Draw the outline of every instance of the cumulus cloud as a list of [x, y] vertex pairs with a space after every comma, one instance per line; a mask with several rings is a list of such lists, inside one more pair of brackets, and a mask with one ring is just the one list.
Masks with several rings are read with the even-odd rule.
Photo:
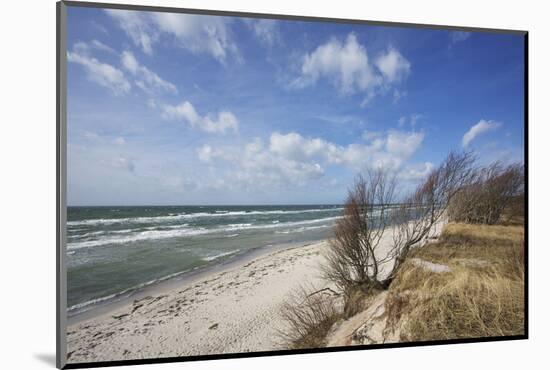
[[418, 181], [424, 179], [433, 171], [435, 167], [433, 163], [429, 162], [418, 164], [410, 166], [401, 172], [400, 176], [403, 180], [410, 181]]
[[136, 46], [140, 47], [146, 54], [152, 54], [154, 45], [163, 36], [174, 39], [177, 45], [194, 53], [205, 53], [210, 55], [221, 62], [225, 62], [229, 54], [239, 57], [237, 46], [231, 36], [229, 26], [230, 18], [222, 17], [156, 12], [140, 12], [124, 10], [115, 10], [109, 9], [105, 12], [117, 21], [119, 25], [132, 40]]
[[164, 105], [162, 108], [162, 117], [168, 120], [182, 120], [189, 124], [190, 126], [195, 127], [207, 132], [214, 133], [224, 133], [228, 130], [238, 131], [238, 121], [234, 114], [228, 111], [223, 111], [217, 114], [217, 118], [212, 118], [210, 114], [203, 116], [197, 113], [193, 105], [189, 101], [185, 101], [178, 105]]
[[293, 82], [293, 86], [298, 87], [303, 87], [314, 84], [321, 78], [326, 78], [343, 94], [349, 94], [359, 91], [366, 91], [378, 85], [381, 81], [379, 75], [378, 77], [369, 61], [366, 49], [358, 43], [355, 33], [349, 34], [344, 42], [334, 38], [327, 43], [317, 47], [315, 51], [304, 56], [301, 68], [301, 76]]
[[151, 93], [161, 90], [167, 91], [173, 93], [177, 93], [177, 89], [175, 85], [162, 79], [158, 75], [139, 63], [132, 52], [128, 51], [124, 51], [121, 56], [121, 62], [124, 69], [134, 76], [136, 85], [146, 92]]
[[82, 47], [81, 49], [67, 52], [67, 58], [68, 62], [79, 64], [85, 69], [89, 80], [109, 89], [116, 95], [122, 95], [128, 93], [131, 89], [130, 83], [126, 78], [123, 72], [117, 68], [109, 64], [98, 61], [97, 59], [88, 55], [82, 51]]
[[380, 132], [372, 131], [364, 131], [361, 136], [365, 141], [370, 141], [374, 139], [380, 138], [381, 134], [382, 135]]
[[270, 150], [263, 143], [260, 139], [257, 139], [246, 145], [243, 152], [239, 154], [238, 163], [238, 167], [234, 174], [235, 178], [246, 185], [256, 186], [259, 184], [269, 186], [276, 185], [280, 186], [289, 184], [304, 185], [307, 181], [320, 178], [325, 174], [320, 164], [313, 161], [302, 161], [279, 155]]
[[[368, 143], [341, 146], [320, 138], [307, 138], [295, 132], [291, 132], [284, 134], [276, 132], [271, 134], [266, 145], [259, 137], [243, 147], [214, 148], [209, 145], [202, 146], [197, 152], [198, 158], [202, 161], [212, 165], [218, 160], [235, 167], [231, 176], [247, 184], [253, 185], [264, 184], [293, 184], [302, 185], [311, 180], [318, 179], [324, 175], [326, 166], [343, 166], [354, 172], [362, 172], [372, 169], [381, 167], [397, 173], [402, 170], [405, 163], [419, 147], [423, 139], [422, 133], [391, 131], [385, 134], [379, 133], [369, 138]], [[405, 173], [408, 178], [412, 178], [424, 169], [415, 168]]]
[[200, 161], [208, 163], [217, 158], [225, 156], [223, 152], [214, 148], [210, 145], [204, 145], [197, 149], [197, 154]]
[[377, 56], [375, 60], [371, 61], [365, 47], [359, 43], [355, 34], [351, 32], [344, 41], [334, 38], [324, 44], [319, 46], [311, 53], [304, 55], [302, 59], [300, 76], [291, 83], [291, 87], [302, 88], [313, 85], [320, 79], [326, 79], [343, 95], [365, 93], [364, 105], [380, 91], [400, 82], [409, 75], [411, 67], [407, 59], [396, 49], [391, 47]]
[[385, 81], [390, 84], [395, 82], [400, 81], [407, 77], [410, 72], [410, 63], [401, 55], [399, 51], [392, 47], [389, 47], [387, 51], [379, 55], [375, 60], [375, 64], [385, 78]]
[[473, 140], [480, 135], [490, 131], [493, 131], [501, 127], [502, 123], [490, 120], [485, 120], [483, 119], [471, 127], [464, 135], [462, 139], [462, 144], [464, 148], [468, 147]]
[[420, 146], [424, 137], [423, 133], [392, 131], [388, 132], [385, 136], [377, 135], [366, 144], [350, 144], [346, 146], [341, 146], [319, 138], [305, 138], [298, 134], [293, 132], [286, 134], [273, 133], [270, 138], [270, 151], [282, 157], [302, 161], [314, 158], [321, 158], [325, 163], [343, 165], [354, 171], [363, 171], [381, 167], [396, 171]]

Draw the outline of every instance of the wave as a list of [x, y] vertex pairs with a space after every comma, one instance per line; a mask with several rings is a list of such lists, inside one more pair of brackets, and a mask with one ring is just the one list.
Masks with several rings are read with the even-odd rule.
[[111, 236], [100, 239], [75, 242], [68, 243], [67, 248], [69, 250], [113, 244], [122, 244], [139, 241], [148, 240], [163, 239], [186, 236], [201, 235], [210, 231], [204, 228], [192, 229], [187, 228], [183, 228], [178, 230], [153, 230], [141, 231], [128, 236], [122, 237]]
[[168, 221], [175, 221], [183, 219], [208, 218], [213, 217], [229, 217], [255, 215], [273, 215], [277, 214], [282, 215], [308, 213], [329, 212], [340, 211], [344, 208], [321, 208], [319, 209], [291, 210], [256, 211], [216, 211], [213, 213], [200, 212], [187, 214], [188, 213], [172, 214], [164, 216], [149, 216], [125, 218], [107, 219], [93, 219], [73, 221], [68, 221], [67, 226], [97, 225], [102, 224], [138, 223], [154, 223]]
[[289, 234], [291, 233], [302, 232], [316, 229], [320, 229], [330, 227], [330, 225], [322, 225], [320, 226], [302, 227], [291, 229], [277, 231], [274, 233], [283, 234]]
[[80, 240], [92, 236], [111, 234], [129, 234], [135, 232], [139, 230], [156, 230], [161, 231], [165, 229], [179, 229], [188, 226], [186, 222], [185, 224], [175, 225], [168, 225], [148, 227], [137, 229], [110, 230], [104, 230], [92, 232], [88, 232], [83, 234], [76, 234], [70, 235], [70, 239], [78, 239]]
[[122, 244], [146, 240], [166, 239], [170, 238], [194, 236], [217, 233], [234, 232], [244, 230], [269, 229], [278, 228], [286, 228], [333, 221], [342, 217], [340, 216], [325, 218], [273, 224], [259, 224], [255, 225], [247, 223], [231, 224], [225, 226], [208, 229], [204, 228], [189, 228], [186, 224], [166, 230], [158, 230], [158, 229], [135, 232], [136, 233], [126, 236], [112, 236], [94, 240], [78, 241], [68, 243], [67, 248], [69, 250], [100, 246], [112, 244]]
[[240, 251], [238, 248], [237, 250], [226, 252], [225, 252], [215, 255], [201, 258], [205, 261], [207, 261], [209, 262], [224, 256], [232, 255]]

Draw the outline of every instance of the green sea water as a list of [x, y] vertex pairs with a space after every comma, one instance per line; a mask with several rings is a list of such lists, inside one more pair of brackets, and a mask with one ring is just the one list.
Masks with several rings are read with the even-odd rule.
[[163, 206], [109, 207], [68, 207], [67, 238], [67, 248], [68, 274], [67, 278], [69, 315], [80, 312], [105, 302], [127, 296], [146, 287], [177, 276], [181, 276], [192, 271], [234, 259], [254, 249], [281, 244], [305, 242], [328, 238], [332, 226], [343, 210], [341, 205], [320, 205], [294, 206]]

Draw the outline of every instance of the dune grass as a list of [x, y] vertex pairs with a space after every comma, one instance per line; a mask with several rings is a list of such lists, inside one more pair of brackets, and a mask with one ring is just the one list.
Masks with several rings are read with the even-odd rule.
[[322, 290], [320, 291], [311, 286], [301, 286], [300, 288], [291, 293], [281, 308], [281, 315], [286, 323], [285, 327], [279, 331], [279, 336], [286, 348], [293, 349], [315, 348], [324, 347], [326, 335], [337, 320], [338, 321], [342, 316], [335, 298], [331, 293], [327, 294]]
[[424, 269], [409, 261], [404, 264], [391, 285], [386, 303], [389, 328], [393, 330], [399, 325], [402, 341], [416, 341], [488, 337], [508, 335], [519, 335], [524, 333], [524, 267], [523, 250], [524, 230], [522, 226], [506, 225], [494, 225], [448, 224], [438, 241], [413, 251], [411, 257], [449, 266], [451, 272], [435, 273]]

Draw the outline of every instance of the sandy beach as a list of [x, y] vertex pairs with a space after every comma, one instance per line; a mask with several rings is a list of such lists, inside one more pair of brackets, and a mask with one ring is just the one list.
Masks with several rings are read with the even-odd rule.
[[318, 265], [322, 260], [322, 253], [328, 242], [319, 242], [273, 252], [231, 269], [215, 273], [190, 285], [140, 299], [97, 317], [76, 323], [68, 327], [68, 359], [70, 363], [82, 362], [148, 358], [275, 350], [282, 348], [276, 331], [283, 325], [278, 314], [280, 306], [287, 294], [305, 282], [323, 287]]
[[[123, 306], [95, 317], [77, 322], [68, 327], [68, 363], [198, 355], [278, 350], [284, 348], [277, 331], [285, 327], [280, 315], [280, 308], [288, 294], [303, 285], [312, 286], [318, 290], [331, 285], [321, 277], [320, 266], [324, 261], [323, 253], [328, 247], [327, 240], [265, 253], [242, 264], [204, 276], [194, 282], [131, 301]], [[390, 227], [382, 237], [379, 251], [382, 255], [391, 245], [392, 232]], [[444, 223], [440, 221], [429, 236], [439, 235]]]

